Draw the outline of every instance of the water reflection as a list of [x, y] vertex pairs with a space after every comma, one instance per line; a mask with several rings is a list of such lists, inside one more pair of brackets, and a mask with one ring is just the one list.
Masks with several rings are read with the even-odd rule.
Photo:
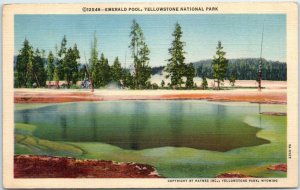
[[259, 122], [259, 128], [262, 128], [261, 124], [262, 126], [262, 119], [261, 114], [262, 116], [261, 111], [261, 103], [258, 103], [258, 108]]
[[182, 102], [174, 102], [169, 105], [169, 119], [171, 127], [171, 135], [172, 135], [171, 139], [172, 143], [175, 147], [179, 147], [180, 145], [180, 137], [182, 132], [183, 120], [183, 106]]
[[67, 134], [67, 120], [66, 115], [62, 113], [60, 116], [60, 125], [62, 128], [62, 133], [61, 135], [62, 139], [67, 139], [68, 135]]
[[30, 123], [30, 119], [29, 114], [30, 116], [30, 110], [26, 110], [22, 112], [24, 113], [22, 115], [23, 119], [23, 123], [29, 124]]
[[215, 135], [214, 142], [212, 143], [221, 144], [223, 139], [222, 138], [224, 137], [223, 133], [220, 133], [221, 130], [225, 130], [221, 128], [224, 126], [224, 120], [226, 116], [226, 107], [223, 105], [217, 104], [216, 106], [215, 104], [216, 110], [216, 116], [214, 120], [215, 120], [215, 124], [214, 137]]
[[227, 151], [235, 148], [258, 145], [268, 143], [268, 141], [257, 137], [256, 134], [260, 129], [251, 126], [242, 120], [249, 115], [261, 120], [261, 115], [256, 113], [262, 111], [258, 103], [258, 111], [256, 107], [229, 106], [198, 101], [120, 101], [118, 102], [81, 103], [62, 105], [55, 105], [43, 108], [23, 111], [17, 111], [15, 114], [15, 121], [25, 123], [33, 124], [38, 127], [34, 133], [39, 138], [57, 141], [59, 140], [75, 142], [101, 142], [117, 146], [126, 149], [140, 150], [147, 148], [152, 148], [169, 146], [174, 147], [187, 147], [201, 149], [220, 151]]
[[92, 130], [92, 137], [93, 141], [97, 142], [95, 141], [99, 140], [97, 138], [97, 127], [98, 129], [97, 123], [97, 119], [99, 119], [99, 117], [97, 117], [97, 109], [96, 105], [92, 104], [90, 106], [91, 115], [90, 113], [90, 123], [91, 121], [90, 125]]
[[144, 125], [145, 126], [148, 124], [147, 105], [141, 102], [134, 102], [134, 111], [131, 117], [131, 120], [129, 126], [129, 148], [135, 150], [143, 149], [141, 147], [141, 146], [145, 146], [147, 143], [142, 137], [144, 129]]

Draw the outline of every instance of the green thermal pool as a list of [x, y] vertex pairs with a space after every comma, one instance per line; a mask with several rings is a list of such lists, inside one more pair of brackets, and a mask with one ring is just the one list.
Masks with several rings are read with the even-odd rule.
[[43, 154], [65, 156], [73, 156], [79, 158], [88, 158], [145, 163], [150, 164], [157, 168], [158, 172], [165, 177], [213, 177], [220, 173], [236, 171], [261, 177], [285, 177], [286, 173], [266, 170], [265, 166], [273, 164], [286, 162], [286, 116], [280, 116], [262, 115], [261, 112], [286, 112], [286, 105], [257, 104], [249, 103], [224, 103], [192, 100], [180, 101], [149, 101], [119, 101], [87, 102], [55, 104], [15, 104], [15, 135], [16, 139], [15, 148], [16, 154]]

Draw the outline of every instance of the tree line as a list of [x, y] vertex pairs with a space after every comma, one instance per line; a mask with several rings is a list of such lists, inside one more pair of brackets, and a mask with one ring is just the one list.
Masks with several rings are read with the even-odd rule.
[[[17, 56], [14, 71], [15, 78], [14, 85], [17, 88], [24, 87], [22, 88], [43, 87], [51, 85], [59, 87], [59, 81], [65, 81], [66, 88], [78, 87], [76, 85], [77, 81], [88, 81], [88, 88], [99, 88], [107, 86], [109, 83], [114, 82], [120, 87], [134, 89], [146, 89], [157, 88], [158, 84], [152, 84], [150, 80], [153, 69], [149, 66], [150, 56], [150, 50], [148, 46], [141, 26], [133, 19], [131, 26], [129, 46], [133, 63], [133, 70], [122, 67], [118, 57], [115, 58], [113, 64], [109, 66], [109, 62], [105, 55], [99, 51], [98, 40], [95, 34], [91, 44], [91, 53], [89, 58], [85, 64], [80, 64], [80, 60], [81, 56], [76, 43], [70, 46], [68, 45], [66, 36], [63, 36], [60, 46], [55, 48], [55, 52], [49, 51], [47, 58], [44, 50], [34, 49], [26, 38], [23, 45]], [[256, 73], [252, 68], [257, 67], [257, 65], [239, 64], [241, 67], [232, 66], [232, 63], [225, 58], [225, 53], [221, 42], [219, 41], [216, 48], [216, 54], [210, 64], [205, 64], [199, 63], [198, 68], [192, 63], [186, 63], [185, 58], [186, 53], [184, 50], [185, 44], [182, 40], [183, 33], [180, 24], [176, 22], [174, 31], [172, 34], [173, 40], [169, 49], [169, 58], [167, 61], [167, 66], [163, 69], [168, 73], [165, 78], [170, 78], [171, 82], [167, 84], [169, 88], [178, 89], [187, 88], [185, 89], [197, 88], [193, 80], [194, 76], [200, 76], [203, 80], [202, 87], [207, 89], [207, 83], [206, 78], [214, 78], [219, 90], [220, 84], [224, 79], [229, 77], [233, 78], [242, 76], [243, 74], [248, 77], [253, 77]], [[276, 69], [277, 65], [269, 66], [264, 69]], [[274, 78], [274, 74], [272, 75], [267, 74], [265, 77]], [[165, 82], [161, 80], [161, 86], [166, 86]], [[283, 75], [283, 70], [275, 76]], [[54, 81], [56, 84], [49, 84]]]
[[[259, 58], [245, 58], [243, 59], [230, 59], [228, 63], [228, 68], [226, 72], [226, 79], [230, 79], [230, 77], [234, 77], [238, 80], [257, 80], [258, 74], [258, 67], [260, 60]], [[286, 63], [277, 61], [273, 61], [262, 59], [262, 80], [287, 81], [287, 67]], [[211, 65], [212, 60], [205, 60], [194, 63], [196, 70], [196, 75], [200, 77], [204, 76], [208, 78], [213, 78], [213, 69]]]
[[[258, 67], [260, 60], [259, 58], [242, 58], [240, 59], [229, 59], [228, 66], [225, 79], [230, 79], [232, 76], [236, 78], [236, 80], [256, 80], [258, 76]], [[274, 61], [262, 59], [262, 80], [287, 81], [287, 66], [285, 62]], [[212, 59], [204, 60], [192, 63], [195, 69], [197, 77], [202, 77], [213, 78]], [[158, 74], [162, 74], [162, 72], [165, 68], [165, 66], [158, 66], [152, 68], [152, 75]]]
[[[109, 65], [108, 60], [103, 53], [99, 54], [97, 39], [95, 35], [91, 45], [91, 54], [87, 64], [83, 66], [79, 63], [80, 57], [80, 53], [76, 44], [72, 46], [68, 46], [66, 36], [63, 37], [59, 47], [56, 46], [54, 54], [51, 50], [46, 58], [44, 49], [40, 53], [39, 49], [34, 50], [26, 38], [23, 44], [23, 48], [19, 52], [16, 61], [14, 72], [15, 78], [14, 85], [16, 88], [23, 87], [27, 88], [38, 87], [45, 87], [51, 81], [55, 81], [57, 87], [59, 85], [59, 81], [64, 80], [68, 88], [76, 84], [76, 82], [84, 78], [88, 77], [92, 88], [99, 88], [104, 87], [113, 81], [124, 88], [139, 89], [146, 89], [156, 87], [158, 84], [151, 84], [150, 80], [151, 74], [151, 67], [149, 66], [150, 56], [150, 50], [147, 45], [143, 31], [139, 24], [134, 19], [131, 26], [129, 47], [131, 51], [131, 57], [133, 60], [133, 71], [122, 67], [118, 57], [116, 57], [112, 66]], [[187, 77], [185, 84], [186, 88], [191, 88], [193, 85], [193, 78], [195, 75], [195, 71], [192, 65], [187, 65], [184, 61], [185, 58], [183, 49], [184, 43], [181, 41], [182, 33], [180, 25], [177, 22], [173, 35], [174, 39], [169, 50], [170, 58], [168, 61], [168, 72], [172, 82], [171, 86], [180, 87], [184, 83], [182, 77]]]
[[80, 58], [79, 51], [76, 44], [73, 45], [73, 47], [67, 47], [67, 41], [66, 36], [64, 36], [60, 45], [60, 49], [56, 48], [56, 56], [50, 51], [47, 58], [45, 56], [45, 50], [39, 51], [38, 47], [34, 52], [34, 48], [30, 45], [28, 40], [26, 38], [23, 44], [23, 47], [17, 57], [14, 73], [15, 77], [14, 84], [15, 87], [23, 87], [27, 88], [38, 87], [46, 87], [46, 81], [54, 81], [65, 80], [68, 87], [70, 87], [71, 83], [75, 84], [79, 78], [79, 60]]

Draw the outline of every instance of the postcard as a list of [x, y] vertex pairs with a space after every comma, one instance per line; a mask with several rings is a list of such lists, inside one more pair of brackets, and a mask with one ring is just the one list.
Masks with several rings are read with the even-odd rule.
[[227, 188], [278, 188], [297, 187], [298, 181], [298, 5], [292, 2], [194, 3], [110, 3], [88, 4], [9, 4], [4, 6], [3, 14], [3, 175], [5, 188]]

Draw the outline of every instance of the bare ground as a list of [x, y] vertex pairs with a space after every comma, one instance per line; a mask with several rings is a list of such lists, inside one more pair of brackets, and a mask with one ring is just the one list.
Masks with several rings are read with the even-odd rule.
[[43, 156], [31, 155], [14, 155], [14, 177], [17, 178], [158, 178], [160, 177], [152, 166], [144, 164], [130, 163], [119, 163], [110, 161], [96, 160], [80, 160], [72, 158], [62, 157]]
[[14, 96], [14, 103], [55, 103], [66, 102], [89, 101], [97, 101], [120, 100], [179, 100], [194, 99], [199, 100], [220, 101], [243, 102], [261, 103], [282, 104], [286, 104], [287, 100], [286, 91], [285, 89], [263, 89], [261, 92], [256, 89], [247, 89], [225, 90], [152, 90], [95, 90], [93, 93], [88, 90], [77, 90], [67, 89], [69, 90], [61, 89], [57, 90], [53, 89], [15, 89]]

